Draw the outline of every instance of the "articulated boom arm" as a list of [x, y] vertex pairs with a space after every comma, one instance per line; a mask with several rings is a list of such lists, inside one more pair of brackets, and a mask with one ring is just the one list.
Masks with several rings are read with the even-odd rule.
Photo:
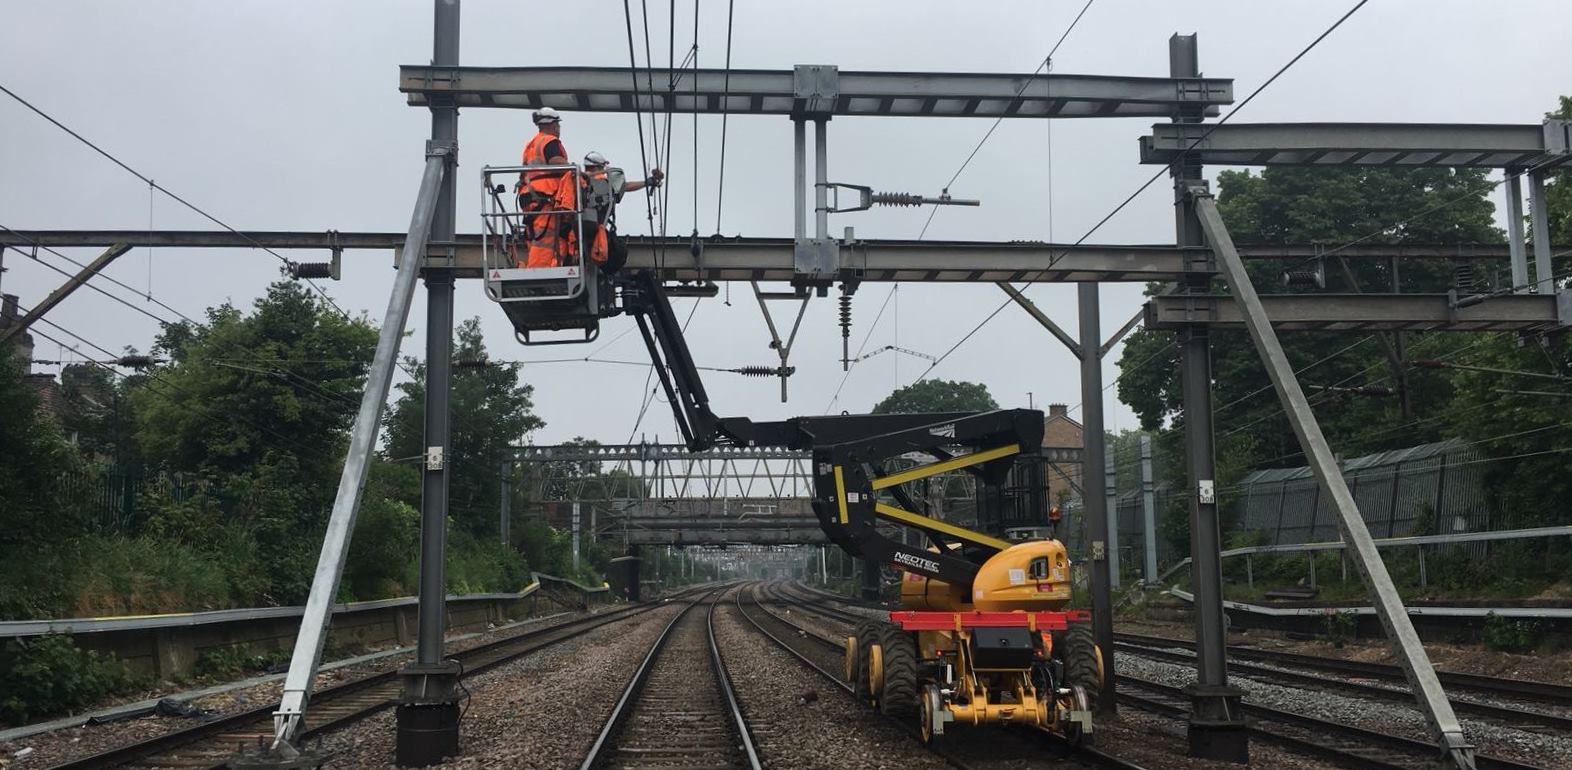
[[[622, 310], [635, 318], [677, 423], [691, 451], [700, 451], [717, 446], [777, 446], [813, 452], [814, 468], [814, 511], [829, 538], [852, 555], [924, 574], [968, 590], [983, 562], [1012, 543], [922, 514], [904, 484], [963, 469], [977, 477], [979, 509], [1003, 510], [1013, 507], [1027, 521], [1046, 522], [1046, 492], [1041, 483], [1039, 455], [1043, 431], [1042, 413], [1035, 410], [997, 410], [992, 412], [825, 416], [756, 423], [744, 418], [719, 418], [714, 414], [681, 328], [660, 280], [653, 271], [639, 271], [622, 282]], [[939, 552], [906, 545], [877, 531], [878, 520], [923, 531]], [[893, 460], [914, 454], [937, 459], [896, 473], [885, 470]]]
[[[1037, 410], [1001, 410], [985, 413], [902, 415], [922, 423], [832, 444], [814, 445], [815, 513], [829, 537], [852, 554], [936, 578], [969, 591], [980, 565], [989, 557], [1011, 546], [1010, 542], [918, 513], [901, 485], [962, 469], [977, 476], [980, 505], [1024, 506], [1027, 520], [1045, 521], [1045, 491], [1036, 480], [1040, 471], [1037, 458], [1042, 436], [1042, 415]], [[904, 544], [879, 532], [875, 524], [880, 520], [923, 531], [937, 547], [937, 552]], [[937, 457], [935, 461], [893, 473], [884, 473], [885, 463], [912, 452]], [[963, 454], [952, 453], [958, 447], [972, 450]]]

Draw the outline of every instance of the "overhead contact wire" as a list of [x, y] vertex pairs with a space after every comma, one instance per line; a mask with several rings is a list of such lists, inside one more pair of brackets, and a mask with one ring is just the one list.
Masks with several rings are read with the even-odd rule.
[[[1169, 172], [1182, 157], [1206, 140], [1221, 125], [1225, 123], [1251, 102], [1353, 15], [1370, 1], [1360, 0], [1334, 22], [1217, 122], [1207, 125], [1207, 130], [1192, 142], [1169, 162], [1075, 241], [1072, 245], [1077, 247], [1109, 221], [1164, 174]], [[1007, 299], [925, 370], [914, 382], [920, 382], [952, 353], [979, 331], [1014, 300]], [[1070, 252], [1065, 250], [1050, 258], [1049, 264], [1035, 273], [1026, 283], [1035, 283]]]

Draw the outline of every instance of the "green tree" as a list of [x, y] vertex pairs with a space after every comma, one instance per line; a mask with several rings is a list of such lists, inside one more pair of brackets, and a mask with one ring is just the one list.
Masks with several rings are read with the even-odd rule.
[[228, 304], [208, 310], [206, 324], [173, 326], [162, 335], [155, 349], [168, 355], [172, 363], [152, 369], [150, 381], [135, 394], [139, 442], [151, 459], [172, 470], [243, 475], [264, 464], [291, 458], [305, 475], [294, 486], [309, 488], [315, 499], [331, 499], [342, 463], [345, 436], [356, 411], [378, 332], [366, 319], [345, 319], [298, 283], [275, 282], [249, 315]]
[[[476, 536], [496, 537], [502, 463], [511, 457], [510, 447], [521, 442], [525, 435], [544, 426], [544, 421], [532, 413], [533, 386], [521, 383], [517, 368], [506, 364], [455, 368], [451, 396], [451, 437], [447, 453], [450, 514], [455, 525]], [[387, 420], [386, 456], [395, 461], [424, 455], [425, 363], [411, 358], [406, 360], [413, 379], [397, 386], [400, 394]], [[453, 360], [471, 362], [487, 360], [478, 317], [459, 324]]]
[[309, 588], [319, 540], [342, 469], [348, 428], [356, 411], [378, 332], [366, 319], [346, 319], [307, 289], [292, 282], [274, 283], [248, 314], [228, 304], [208, 310], [206, 324], [168, 327], [154, 349], [171, 361], [150, 371], [147, 383], [132, 393], [139, 445], [152, 465], [166, 473], [190, 474], [207, 480], [206, 493], [180, 501], [165, 501], [147, 528], [154, 536], [231, 556], [227, 562], [244, 562], [249, 568], [233, 570], [236, 592], [254, 599], [288, 602], [301, 600]]
[[[1504, 237], [1493, 225], [1492, 185], [1481, 170], [1421, 169], [1306, 169], [1275, 167], [1259, 174], [1228, 170], [1219, 175], [1219, 208], [1234, 240], [1240, 244], [1321, 243], [1331, 248], [1360, 238], [1362, 243], [1500, 243]], [[1396, 386], [1380, 335], [1317, 332], [1281, 335], [1285, 351], [1306, 389], [1330, 442], [1349, 455], [1440, 439], [1449, 430], [1444, 420], [1414, 423], [1403, 416], [1398, 399], [1343, 395], [1327, 387]], [[1218, 479], [1226, 528], [1233, 509], [1229, 488], [1249, 469], [1303, 464], [1303, 459], [1255, 348], [1244, 331], [1212, 333], [1212, 361]], [[1120, 359], [1119, 398], [1137, 413], [1146, 430], [1159, 430], [1159, 476], [1184, 479], [1184, 455], [1177, 441], [1183, 426], [1179, 339], [1174, 332], [1141, 329], [1128, 337]], [[1452, 405], [1452, 384], [1438, 372], [1407, 371], [1413, 414], [1436, 414]], [[1452, 265], [1445, 262], [1409, 260], [1401, 265], [1401, 290], [1408, 292], [1444, 291], [1452, 286]], [[1475, 342], [1452, 332], [1407, 336], [1410, 358], [1435, 358]], [[1349, 259], [1347, 271], [1362, 291], [1390, 291], [1394, 280], [1387, 261]], [[1279, 274], [1287, 268], [1313, 266], [1253, 261], [1248, 265], [1255, 287], [1264, 294], [1285, 291]], [[1166, 535], [1183, 553], [1189, 549], [1184, 499], [1176, 495], [1164, 516]], [[1334, 256], [1324, 263], [1328, 291], [1352, 291], [1342, 265]]]
[[894, 391], [874, 407], [872, 412], [876, 414], [897, 414], [943, 412], [977, 412], [999, 409], [998, 405], [982, 383], [933, 379], [921, 381]]
[[136, 425], [130, 397], [133, 391], [145, 383], [145, 376], [137, 375], [122, 379], [115, 376], [110, 370], [96, 364], [71, 364], [62, 368], [60, 375], [61, 393], [65, 408], [60, 416], [62, 430], [74, 440], [84, 455], [119, 464], [133, 462], [137, 456], [134, 439]]
[[[56, 492], [60, 475], [81, 467], [80, 458], [62, 436], [58, 427], [40, 408], [38, 396], [26, 379], [26, 366], [13, 345], [0, 343], [0, 415], [4, 416], [0, 421], [0, 553], [61, 536], [69, 537], [80, 530], [75, 509], [66, 505]], [[11, 552], [6, 556], [23, 557], [20, 552]]]

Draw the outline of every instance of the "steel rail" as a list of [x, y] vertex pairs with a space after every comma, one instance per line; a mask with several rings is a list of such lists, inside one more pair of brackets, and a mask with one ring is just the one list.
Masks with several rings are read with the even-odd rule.
[[[1243, 711], [1252, 718], [1247, 727], [1252, 734], [1301, 750], [1309, 751], [1339, 762], [1341, 766], [1416, 769], [1433, 767], [1437, 757], [1437, 747], [1433, 742], [1409, 738], [1246, 702]], [[1172, 700], [1190, 701], [1184, 689], [1127, 675], [1119, 675], [1119, 683], [1141, 688]], [[1538, 766], [1503, 758], [1476, 753], [1475, 760], [1479, 770], [1544, 770]], [[1141, 696], [1121, 691], [1120, 698], [1138, 707], [1144, 707]], [[1281, 728], [1273, 729], [1268, 724], [1284, 725], [1306, 732], [1308, 737], [1295, 736]], [[1160, 710], [1153, 711], [1171, 717], [1176, 706], [1165, 702]], [[1335, 746], [1328, 742], [1335, 737], [1350, 741], [1350, 745]], [[1183, 718], [1187, 712], [1182, 708], [1178, 718]]]
[[[1501, 696], [1529, 699], [1572, 708], [1572, 685], [1526, 680], [1518, 680], [1452, 671], [1437, 671], [1441, 682], [1450, 687], [1462, 687]], [[1235, 645], [1226, 647], [1229, 657], [1307, 667], [1396, 681], [1405, 681], [1401, 670], [1392, 665], [1348, 660]], [[1122, 633], [1115, 636], [1118, 641], [1149, 647], [1155, 645], [1194, 650], [1196, 644], [1190, 640]]]
[[[269, 704], [176, 731], [119, 746], [100, 753], [54, 765], [48, 770], [96, 770], [117, 767], [178, 751], [185, 757], [213, 754], [213, 770], [226, 767], [240, 735], [258, 739], [272, 736], [272, 719], [278, 703]], [[465, 677], [486, 671], [531, 653], [576, 637], [586, 632], [660, 607], [659, 603], [647, 603], [529, 631], [468, 649], [453, 656], [465, 664]], [[368, 717], [394, 705], [400, 685], [397, 667], [318, 691], [313, 699], [313, 714], [326, 720], [309, 724], [302, 737], [315, 737]], [[338, 705], [353, 700], [365, 703], [339, 710]]]
[[[1407, 703], [1411, 701], [1412, 695], [1406, 690], [1320, 674], [1280, 669], [1275, 667], [1229, 660], [1228, 669], [1255, 678], [1271, 679], [1299, 686], [1329, 687], [1368, 696]], [[1460, 713], [1492, 720], [1514, 727], [1528, 722], [1572, 733], [1572, 717], [1510, 706], [1504, 706], [1459, 699], [1453, 694], [1451, 701], [1455, 710]], [[1188, 665], [1195, 663], [1193, 655], [1116, 640], [1116, 647], [1135, 655]]]
[[[622, 744], [629, 721], [645, 695], [649, 681], [676, 630], [694, 608], [706, 602], [711, 606], [705, 618], [707, 645], [711, 652], [709, 664], [726, 710], [748, 768], [762, 770], [749, 729], [731, 687], [729, 678], [714, 638], [712, 620], [714, 605], [719, 602], [716, 596], [728, 588], [713, 589], [701, 598], [692, 601], [665, 626], [634, 673], [580, 765], [580, 770], [616, 766], [617, 754], [631, 747]], [[712, 749], [704, 747], [690, 747], [693, 752], [714, 760], [707, 755]], [[662, 761], [675, 760], [673, 756], [662, 755]]]
[[[855, 698], [855, 690], [838, 675], [828, 671], [787, 642], [768, 630], [744, 609], [741, 600], [742, 591], [738, 590], [735, 601], [740, 615], [771, 641], [850, 696]], [[1142, 766], [1106, 753], [1092, 747], [1083, 745], [1074, 751], [1078, 756], [1099, 766], [1123, 770], [1146, 770]], [[761, 587], [755, 586], [754, 604], [773, 620], [799, 632], [799, 638], [809, 639], [828, 650], [843, 650], [839, 643], [825, 638], [815, 631], [797, 625], [771, 612], [758, 602], [758, 592]], [[974, 766], [947, 750], [929, 748], [955, 768], [969, 768]], [[890, 722], [914, 737], [918, 735], [916, 726], [890, 718]], [[1059, 743], [1058, 739], [1050, 734], [1039, 731], [1033, 734]]]

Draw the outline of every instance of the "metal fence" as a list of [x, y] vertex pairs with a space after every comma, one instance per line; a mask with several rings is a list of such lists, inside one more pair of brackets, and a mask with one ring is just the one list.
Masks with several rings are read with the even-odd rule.
[[[1354, 458], [1344, 463], [1344, 476], [1373, 537], [1380, 538], [1484, 531], [1492, 527], [1490, 508], [1484, 488], [1480, 454], [1462, 442], [1451, 440]], [[1273, 545], [1334, 541], [1340, 537], [1335, 513], [1308, 467], [1254, 471], [1241, 481], [1235, 501], [1240, 529], [1259, 533], [1260, 543]]]
[[[1510, 524], [1494, 520], [1484, 484], [1483, 455], [1465, 442], [1451, 440], [1353, 458], [1343, 463], [1344, 476], [1374, 538], [1381, 538], [1480, 532]], [[1233, 531], [1250, 533], [1254, 546], [1334, 542], [1340, 537], [1335, 513], [1308, 467], [1255, 471], [1236, 485], [1221, 491], [1224, 518], [1234, 521]], [[1140, 479], [1141, 465], [1132, 458], [1118, 458], [1120, 492], [1110, 503], [1116, 514], [1116, 552], [1120, 571], [1126, 580], [1141, 576], [1146, 540], [1144, 483], [1150, 485], [1157, 531], [1152, 534], [1160, 569], [1179, 562], [1188, 554], [1165, 537], [1162, 523], [1168, 516], [1183, 515], [1183, 485], [1159, 478]], [[1062, 534], [1073, 559], [1084, 559], [1087, 530], [1081, 499], [1077, 496], [1064, 503], [1065, 524]], [[1483, 543], [1461, 546], [1476, 557], [1486, 552]]]
[[181, 503], [204, 497], [225, 513], [231, 512], [235, 502], [229, 494], [202, 479], [180, 474], [149, 473], [139, 466], [100, 465], [86, 467], [61, 474], [57, 479], [55, 493], [93, 531], [108, 534], [134, 534], [161, 502]]

